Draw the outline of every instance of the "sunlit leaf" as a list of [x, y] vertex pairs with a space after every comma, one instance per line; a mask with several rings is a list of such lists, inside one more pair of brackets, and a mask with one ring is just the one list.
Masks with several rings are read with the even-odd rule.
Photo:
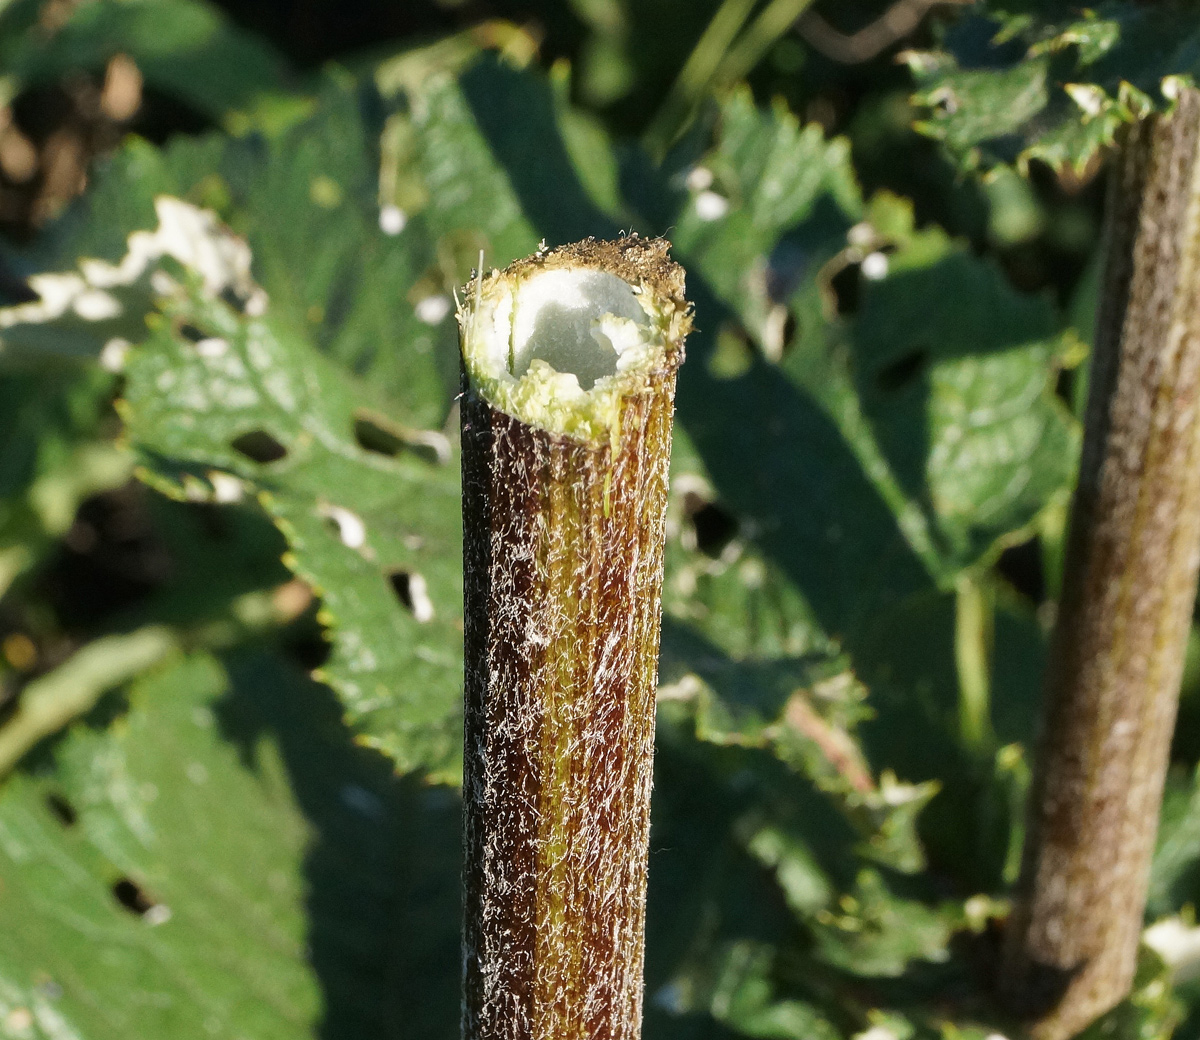
[[60, 744], [38, 772], [10, 780], [0, 797], [0, 919], [6, 938], [0, 953], [0, 1026], [14, 1036], [50, 1040], [145, 1036], [351, 1037], [396, 1035], [394, 1022], [444, 1036], [457, 1020], [457, 809], [453, 793], [398, 783], [380, 757], [353, 747], [322, 689], [264, 654], [221, 662], [203, 655], [175, 661], [133, 688], [128, 709], [114, 725], [78, 730]]

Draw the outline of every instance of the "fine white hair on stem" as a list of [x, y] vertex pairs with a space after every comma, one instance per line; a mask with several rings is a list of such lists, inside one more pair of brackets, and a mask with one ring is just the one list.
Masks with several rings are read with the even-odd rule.
[[669, 259], [666, 242], [629, 236], [609, 243], [590, 239], [537, 253], [468, 287], [460, 320], [465, 378], [461, 406], [464, 567], [464, 906], [462, 1036], [468, 1038], [638, 1037], [641, 1019], [643, 948], [667, 482], [675, 381], [690, 323], [682, 270]]

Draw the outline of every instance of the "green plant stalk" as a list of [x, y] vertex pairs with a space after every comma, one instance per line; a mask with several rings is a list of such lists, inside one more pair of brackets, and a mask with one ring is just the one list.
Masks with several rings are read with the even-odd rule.
[[727, 86], [744, 79], [790, 29], [812, 4], [814, 0], [774, 0], [760, 13], [731, 48], [720, 63], [714, 78], [721, 86]]
[[1007, 930], [1002, 987], [1036, 1040], [1066, 1040], [1126, 996], [1134, 975], [1150, 866], [1200, 559], [1200, 96], [1186, 89], [1170, 112], [1129, 127], [1110, 181], [1107, 265], [1094, 350], [1080, 474], [1068, 536], [1063, 589], [1047, 672], [1044, 717], [1029, 807], [1028, 834], [1017, 901]]
[[956, 590], [955, 654], [959, 688], [959, 734], [965, 746], [978, 753], [987, 751], [993, 739], [990, 724], [990, 701], [991, 647], [993, 639], [994, 611], [991, 594], [978, 575], [964, 574], [958, 579]]
[[[462, 405], [466, 681], [465, 685], [463, 1035], [466, 1040], [626, 1040], [640, 1035], [645, 897], [667, 483], [675, 378], [689, 321], [681, 270], [666, 258], [666, 242], [633, 238], [608, 243], [590, 241], [531, 257], [468, 287], [468, 304], [460, 313], [464, 358]], [[638, 289], [654, 310], [661, 340], [641, 370], [616, 378], [615, 396], [588, 421], [557, 411], [555, 400], [527, 407], [516, 400], [511, 413], [496, 406], [503, 394], [473, 362], [483, 302], [545, 271], [608, 271]]]
[[[278, 602], [273, 594], [257, 591], [238, 596], [218, 615], [186, 631], [163, 625], [148, 625], [131, 632], [106, 635], [90, 641], [54, 669], [30, 681], [20, 693], [16, 709], [0, 727], [0, 781], [6, 778], [32, 748], [90, 711], [106, 693], [124, 685], [171, 657], [192, 647], [205, 647], [215, 650], [237, 645], [249, 637], [262, 635], [295, 619], [308, 603], [307, 591]], [[276, 592], [291, 588], [289, 583]]]
[[645, 137], [646, 144], [652, 154], [661, 159], [682, 133], [706, 93], [715, 87], [724, 88], [744, 79], [811, 5], [814, 0], [772, 0], [747, 27], [746, 23], [755, 5], [753, 0], [725, 0], [698, 41], [648, 128]]
[[652, 154], [660, 159], [676, 140], [712, 81], [727, 53], [755, 7], [755, 0], [724, 0], [695, 46], [646, 131], [645, 141]]
[[160, 662], [178, 649], [180, 644], [176, 633], [167, 626], [148, 626], [131, 633], [104, 636], [89, 643], [51, 672], [34, 680], [23, 690], [16, 710], [0, 729], [0, 779], [6, 776], [27, 752], [41, 740], [52, 735], [91, 709], [105, 692], [129, 681]]

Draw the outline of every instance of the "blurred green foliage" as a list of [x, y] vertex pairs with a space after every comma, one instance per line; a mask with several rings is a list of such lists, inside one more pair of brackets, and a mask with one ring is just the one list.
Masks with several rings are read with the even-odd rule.
[[[0, 594], [0, 738], [73, 652], [114, 634], [173, 632], [150, 666], [25, 756], [0, 792], [0, 1038], [455, 1037], [457, 1033], [461, 602], [453, 294], [483, 255], [495, 267], [548, 243], [633, 231], [671, 236], [697, 315], [680, 380], [669, 521], [649, 910], [645, 1036], [654, 1038], [982, 1038], [1010, 1030], [990, 997], [996, 947], [1017, 865], [1046, 631], [1052, 621], [1094, 306], [1103, 155], [1120, 123], [1162, 98], [1161, 77], [1191, 73], [1195, 15], [1172, 5], [983, 5], [928, 17], [877, 55], [843, 65], [808, 40], [813, 17], [846, 36], [883, 15], [888, 5], [604, 0], [339, 6], [241, 5], [182, 0], [0, 1], [0, 103], [48, 165], [55, 105], [124, 54], [140, 72], [141, 107], [92, 158], [83, 193], [14, 228], [0, 256]], [[1148, 914], [1158, 925], [1133, 996], [1094, 1028], [1097, 1036], [1197, 1035], [1193, 907], [1200, 889], [1199, 672], [1189, 671]], [[15, 188], [0, 136], [0, 193]]]

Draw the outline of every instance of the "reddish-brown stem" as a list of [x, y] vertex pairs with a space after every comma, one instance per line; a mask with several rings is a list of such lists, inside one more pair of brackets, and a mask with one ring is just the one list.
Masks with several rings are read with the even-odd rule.
[[[462, 410], [466, 625], [465, 865], [463, 1037], [469, 1040], [633, 1040], [640, 1035], [644, 919], [666, 493], [675, 377], [683, 343], [668, 341], [656, 368], [620, 398], [619, 426], [598, 443], [553, 433], [497, 409], [465, 376]], [[587, 243], [534, 258], [497, 276], [515, 280], [554, 265], [595, 266], [662, 295], [666, 305], [684, 315], [681, 272], [665, 259], [665, 244], [630, 238], [616, 243]]]

